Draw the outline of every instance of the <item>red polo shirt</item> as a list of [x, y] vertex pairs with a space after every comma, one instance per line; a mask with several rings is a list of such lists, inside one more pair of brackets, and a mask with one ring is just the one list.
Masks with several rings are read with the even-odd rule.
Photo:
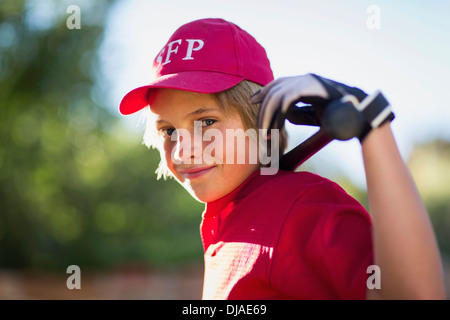
[[335, 183], [312, 173], [280, 171], [275, 175], [262, 175], [257, 171], [235, 190], [221, 199], [206, 204], [201, 225], [201, 235], [205, 252], [205, 275], [202, 299], [365, 299], [367, 272], [367, 267], [372, 264], [373, 259], [370, 216], [360, 204]]

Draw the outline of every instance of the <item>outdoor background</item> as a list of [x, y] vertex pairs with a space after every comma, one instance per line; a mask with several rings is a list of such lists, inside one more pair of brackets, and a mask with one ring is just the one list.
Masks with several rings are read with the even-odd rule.
[[[397, 117], [392, 125], [402, 154], [410, 168], [433, 222], [447, 274], [447, 258], [450, 254], [450, 114], [448, 95], [450, 56], [450, 1], [359, 1], [239, 0], [149, 1], [0, 0], [0, 299], [199, 299], [202, 293], [203, 253], [199, 233], [199, 226], [203, 205], [195, 201], [175, 181], [156, 181], [154, 172], [159, 161], [157, 151], [146, 149], [142, 144], [143, 125], [139, 123], [139, 114], [126, 117], [120, 116], [117, 110], [120, 100], [128, 91], [149, 81], [152, 61], [176, 28], [189, 21], [207, 17], [220, 17], [234, 22], [253, 35], [266, 49], [276, 77], [313, 72], [372, 92], [380, 88], [390, 101]], [[312, 171], [339, 182], [351, 195], [367, 206], [364, 172], [358, 141], [332, 142], [299, 169]], [[77, 264], [81, 269], [81, 290], [68, 290], [66, 268]], [[311, 134], [306, 128], [289, 126], [291, 148]], [[72, 5], [80, 7], [81, 29], [69, 29], [67, 23], [74, 12], [66, 10]]]

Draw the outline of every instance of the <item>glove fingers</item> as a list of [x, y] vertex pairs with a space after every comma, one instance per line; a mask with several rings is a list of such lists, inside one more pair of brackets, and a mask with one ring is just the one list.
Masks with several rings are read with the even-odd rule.
[[249, 102], [254, 104], [259, 103], [261, 103], [263, 100], [268, 91], [272, 89], [273, 87], [277, 86], [280, 82], [284, 82], [287, 78], [288, 77], [283, 77], [275, 80], [274, 80], [256, 92], [250, 97]]
[[[260, 110], [258, 116], [258, 127], [262, 129], [282, 129], [287, 115], [293, 106], [299, 102], [307, 103], [313, 106], [315, 113], [315, 118], [320, 119], [318, 123], [324, 126], [327, 132], [334, 138], [341, 140], [346, 140], [357, 135], [361, 142], [369, 130], [387, 121], [392, 121], [393, 115], [385, 99], [379, 93], [369, 97], [360, 88], [352, 87], [311, 73], [301, 76], [279, 78], [259, 90], [248, 100], [252, 103], [261, 103]], [[332, 107], [329, 103], [334, 103]]]
[[284, 117], [290, 106], [297, 102], [299, 98], [299, 92], [295, 90], [292, 90], [291, 86], [282, 82], [281, 82], [271, 87], [266, 93], [261, 103], [259, 115], [259, 119], [258, 124], [260, 129], [280, 129], [283, 123], [280, 119]]
[[321, 82], [317, 80], [316, 75], [308, 74], [303, 76], [279, 78], [263, 88], [250, 99], [250, 103], [261, 103], [258, 121], [259, 128], [264, 129], [281, 128], [285, 115], [291, 106], [307, 97], [314, 98], [313, 101], [326, 103], [328, 100], [328, 94]]
[[361, 102], [367, 95], [365, 92], [358, 88], [348, 86], [342, 83], [332, 80], [318, 76], [319, 75], [312, 74], [325, 88], [329, 95], [330, 100], [335, 100], [340, 98], [345, 95], [349, 94], [355, 96]]
[[263, 98], [260, 109], [258, 117], [258, 128], [270, 130], [273, 120], [275, 118], [275, 114], [280, 111], [278, 107], [283, 96], [276, 93], [282, 89], [279, 87], [275, 87], [268, 91]]

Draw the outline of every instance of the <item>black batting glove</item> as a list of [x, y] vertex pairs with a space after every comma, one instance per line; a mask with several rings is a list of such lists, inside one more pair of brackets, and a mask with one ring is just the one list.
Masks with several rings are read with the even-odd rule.
[[282, 129], [287, 115], [290, 109], [300, 102], [311, 104], [315, 109], [321, 126], [333, 139], [346, 140], [356, 137], [362, 142], [369, 132], [385, 123], [394, 119], [394, 115], [388, 102], [379, 90], [370, 96], [363, 91], [354, 87], [350, 87], [341, 83], [312, 74], [307, 74], [302, 76], [284, 77], [271, 82], [253, 95], [250, 100], [251, 103], [261, 103], [258, 119], [258, 125], [260, 129]]

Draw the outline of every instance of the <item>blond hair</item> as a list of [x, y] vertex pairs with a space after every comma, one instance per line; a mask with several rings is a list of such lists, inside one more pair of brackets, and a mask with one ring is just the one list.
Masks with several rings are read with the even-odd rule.
[[[236, 113], [240, 116], [246, 130], [251, 129], [258, 130], [257, 120], [260, 104], [253, 104], [249, 102], [250, 97], [263, 86], [250, 81], [244, 80], [238, 84], [227, 90], [217, 93], [211, 94], [212, 97], [227, 116]], [[154, 125], [155, 121], [149, 107], [147, 107], [144, 113], [146, 123], [143, 142], [148, 148], [154, 148], [160, 151], [161, 160], [155, 173], [157, 173], [157, 179], [163, 178], [172, 177], [170, 172], [166, 165], [165, 154], [160, 143], [162, 139], [158, 139], [156, 129]], [[283, 154], [287, 146], [288, 137], [285, 128], [281, 128], [279, 135], [279, 156]], [[269, 144], [268, 149], [271, 149]]]

